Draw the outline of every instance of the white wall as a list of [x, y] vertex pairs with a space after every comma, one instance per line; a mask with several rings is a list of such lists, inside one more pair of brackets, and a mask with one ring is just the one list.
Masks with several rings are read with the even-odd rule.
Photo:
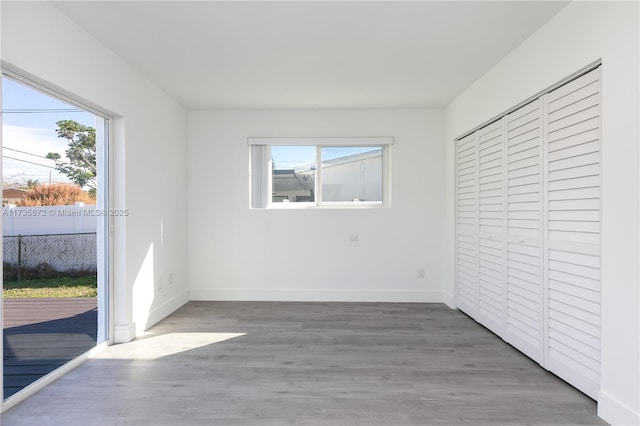
[[599, 415], [613, 424], [640, 424], [640, 383], [639, 272], [639, 161], [638, 52], [638, 2], [576, 2], [569, 5], [450, 104], [446, 110], [447, 200], [447, 249], [444, 254], [448, 298], [451, 304], [454, 284], [454, 185], [454, 138], [595, 61], [602, 59], [602, 201], [602, 374], [598, 408]]
[[95, 233], [97, 226], [97, 214], [103, 214], [93, 205], [85, 205], [81, 202], [74, 205], [53, 206], [17, 207], [13, 205], [2, 206], [2, 236], [33, 235], [67, 234], [88, 233]]
[[[443, 238], [444, 188], [443, 115], [441, 110], [403, 110], [189, 111], [188, 174], [189, 267], [191, 298], [198, 300], [390, 301], [418, 302], [442, 301], [441, 286], [442, 273], [440, 255]], [[358, 136], [394, 136], [395, 142], [391, 150], [392, 204], [390, 208], [366, 209], [309, 209], [303, 210], [249, 209], [249, 150], [246, 137], [292, 137], [297, 136], [323, 137]], [[426, 278], [417, 278], [417, 268], [426, 268]], [[359, 242], [349, 242], [349, 234], [359, 234]]]
[[[185, 188], [186, 180], [186, 111], [140, 74], [47, 2], [2, 2], [1, 56], [4, 63], [22, 70], [45, 82], [113, 114], [115, 118], [113, 153], [115, 208], [129, 208], [130, 216], [115, 219], [115, 336], [117, 341], [126, 341], [187, 301], [186, 226], [184, 207], [186, 200]], [[163, 288], [159, 291], [153, 282], [163, 279]], [[173, 285], [169, 285], [169, 274], [173, 275]]]

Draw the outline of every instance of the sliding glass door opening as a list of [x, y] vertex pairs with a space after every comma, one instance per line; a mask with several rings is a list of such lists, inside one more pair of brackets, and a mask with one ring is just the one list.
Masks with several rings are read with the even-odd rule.
[[108, 174], [109, 118], [18, 75], [7, 72], [2, 76], [2, 174], [3, 194], [2, 219], [3, 241], [3, 399], [27, 396], [41, 380], [109, 339], [109, 232], [110, 228]]

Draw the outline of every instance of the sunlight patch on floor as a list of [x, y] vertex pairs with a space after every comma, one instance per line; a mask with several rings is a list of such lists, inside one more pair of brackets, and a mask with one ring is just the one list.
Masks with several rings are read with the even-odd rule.
[[156, 335], [149, 333], [129, 343], [114, 345], [97, 354], [92, 358], [97, 359], [125, 359], [152, 360], [181, 353], [246, 335], [246, 333], [171, 333]]

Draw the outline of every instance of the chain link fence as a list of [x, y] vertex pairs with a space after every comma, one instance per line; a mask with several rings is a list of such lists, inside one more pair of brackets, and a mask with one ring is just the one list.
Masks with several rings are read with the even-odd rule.
[[38, 278], [47, 278], [67, 276], [83, 276], [95, 274], [97, 270], [97, 246], [96, 233], [79, 233], [75, 234], [27, 235], [3, 236], [3, 242], [4, 280], [14, 280]]

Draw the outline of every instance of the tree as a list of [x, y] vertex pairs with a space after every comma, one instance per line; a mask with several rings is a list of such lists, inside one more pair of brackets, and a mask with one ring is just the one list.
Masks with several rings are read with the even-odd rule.
[[61, 120], [56, 123], [58, 127], [56, 130], [58, 137], [68, 140], [68, 149], [64, 152], [68, 161], [61, 161], [61, 155], [57, 153], [51, 152], [47, 154], [47, 158], [55, 161], [56, 169], [67, 176], [71, 181], [81, 187], [88, 187], [90, 196], [95, 197], [97, 184], [96, 177], [96, 132], [95, 128], [83, 125], [72, 120]]
[[25, 198], [18, 203], [19, 207], [72, 205], [78, 202], [82, 202], [86, 204], [95, 204], [95, 199], [91, 197], [88, 193], [82, 190], [82, 188], [74, 184], [63, 183], [38, 185], [27, 191]]

